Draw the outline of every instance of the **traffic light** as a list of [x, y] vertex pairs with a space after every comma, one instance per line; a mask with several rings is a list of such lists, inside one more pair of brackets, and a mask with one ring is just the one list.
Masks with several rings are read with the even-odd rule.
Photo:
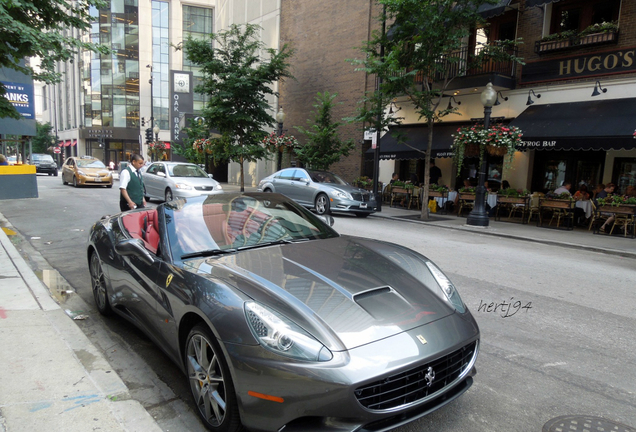
[[151, 128], [147, 128], [145, 131], [146, 142], [148, 143], [153, 141], [153, 133]]
[[143, 117], [141, 117], [141, 126], [144, 127], [145, 127], [145, 118]]

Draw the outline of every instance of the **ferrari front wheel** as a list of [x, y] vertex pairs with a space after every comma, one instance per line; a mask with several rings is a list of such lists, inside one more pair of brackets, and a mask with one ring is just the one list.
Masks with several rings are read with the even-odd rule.
[[90, 259], [90, 264], [89, 268], [90, 272], [93, 295], [98, 310], [101, 314], [106, 316], [111, 314], [112, 310], [109, 302], [107, 293], [104, 273], [97, 252], [93, 252]]
[[190, 387], [198, 413], [208, 428], [213, 431], [222, 432], [237, 432], [243, 430], [240, 420], [235, 393], [229, 371], [223, 355], [210, 330], [204, 325], [199, 324], [191, 330], [186, 343], [185, 360]]

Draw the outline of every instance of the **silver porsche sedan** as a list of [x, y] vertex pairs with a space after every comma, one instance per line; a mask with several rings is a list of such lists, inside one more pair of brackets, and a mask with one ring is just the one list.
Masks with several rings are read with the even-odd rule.
[[326, 214], [334, 212], [352, 213], [359, 217], [366, 217], [377, 210], [377, 205], [373, 193], [363, 189], [352, 186], [335, 174], [326, 171], [308, 170], [300, 168], [286, 168], [262, 179], [258, 186], [258, 191], [282, 193], [307, 208], [314, 208], [317, 214]]
[[227, 193], [169, 201], [153, 209], [140, 209], [102, 218], [90, 229], [87, 256], [96, 306], [103, 315], [118, 314], [146, 332], [184, 372], [203, 424], [213, 431], [236, 432], [241, 430], [299, 432], [385, 431], [421, 417], [453, 401], [472, 386], [480, 337], [478, 326], [451, 281], [434, 263], [419, 253], [392, 243], [338, 234], [331, 226], [333, 217], [316, 215], [279, 193]]

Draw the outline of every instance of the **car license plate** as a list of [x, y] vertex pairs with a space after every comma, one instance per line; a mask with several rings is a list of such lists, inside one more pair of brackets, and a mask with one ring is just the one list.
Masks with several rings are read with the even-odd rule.
[[367, 207], [367, 203], [361, 203], [360, 206], [361, 209], [366, 209]]
[[96, 177], [95, 180], [95, 182], [101, 182], [102, 181], [100, 177]]

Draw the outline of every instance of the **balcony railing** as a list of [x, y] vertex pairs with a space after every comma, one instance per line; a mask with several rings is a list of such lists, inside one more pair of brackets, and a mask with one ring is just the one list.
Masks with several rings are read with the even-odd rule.
[[612, 43], [616, 44], [618, 41], [619, 31], [617, 30], [606, 31], [608, 32], [588, 34], [584, 36], [575, 36], [570, 38], [557, 40], [545, 41], [535, 41], [535, 53], [539, 54], [543, 54], [556, 51], [565, 50], [596, 45], [608, 44]]
[[[470, 63], [470, 58], [475, 54], [475, 48], [466, 46], [459, 50], [447, 55], [440, 57], [439, 63], [447, 62], [447, 69], [449, 78], [475, 77], [475, 76], [496, 74], [512, 78], [516, 77], [516, 63], [511, 60], [501, 61], [490, 60], [477, 67], [469, 67]], [[424, 74], [420, 71], [415, 77], [415, 82], [418, 84], [423, 84]], [[438, 73], [432, 78], [437, 82], [444, 79], [443, 73]], [[517, 47], [509, 53], [516, 56], [518, 53]]]

